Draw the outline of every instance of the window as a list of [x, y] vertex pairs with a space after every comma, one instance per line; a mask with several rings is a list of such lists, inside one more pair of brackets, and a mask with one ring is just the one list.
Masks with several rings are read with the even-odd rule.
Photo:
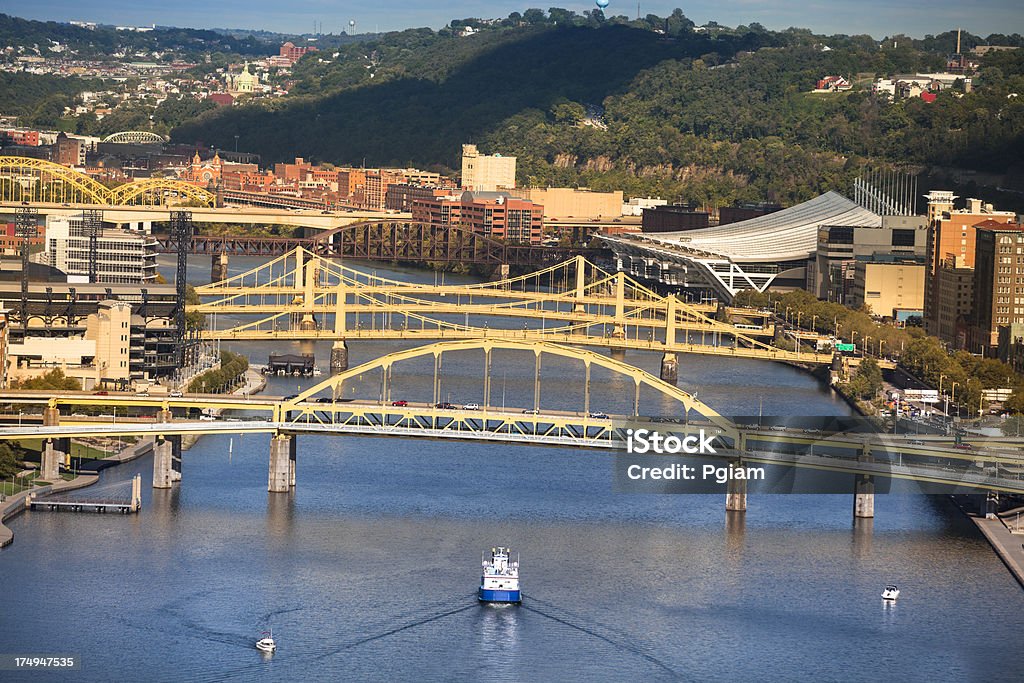
[[892, 232], [891, 242], [892, 246], [912, 247], [915, 246], [916, 235], [916, 231], [912, 229], [894, 229]]

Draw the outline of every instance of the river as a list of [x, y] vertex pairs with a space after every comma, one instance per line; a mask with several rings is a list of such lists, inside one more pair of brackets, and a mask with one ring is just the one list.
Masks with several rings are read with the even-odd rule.
[[[611, 492], [612, 455], [584, 450], [360, 437], [298, 437], [298, 484], [291, 494], [267, 494], [268, 436], [206, 436], [184, 455], [183, 482], [168, 492], [150, 489], [151, 461], [147, 458], [105, 472], [101, 486], [143, 473], [143, 510], [133, 517], [30, 512], [10, 521], [16, 543], [0, 552], [0, 652], [80, 656], [82, 669], [60, 675], [35, 672], [13, 680], [486, 680], [515, 681], [724, 680], [1010, 680], [1019, 675], [1024, 628], [1024, 593], [969, 521], [942, 497], [878, 495], [874, 521], [853, 525], [850, 495], [751, 495], [746, 515], [726, 515], [722, 495], [626, 495]], [[847, 406], [813, 378], [787, 366], [740, 360], [682, 357], [679, 384], [724, 414], [846, 415]], [[507, 544], [522, 556], [523, 606], [481, 607], [475, 600], [481, 550]], [[532, 362], [511, 355], [495, 364], [492, 403], [501, 390], [510, 407], [532, 403]], [[570, 406], [579, 399], [578, 370], [569, 362], [545, 364], [542, 406]], [[469, 355], [445, 365], [444, 393], [461, 402], [478, 399], [482, 358]], [[594, 406], [612, 412], [632, 406], [632, 388], [613, 376], [595, 376]], [[419, 399], [430, 392], [430, 368], [415, 366], [392, 395]], [[401, 344], [351, 343], [353, 365]], [[289, 393], [318, 379], [273, 378], [267, 393]], [[271, 627], [280, 649], [269, 658], [254, 650], [253, 641]], [[891, 581], [903, 591], [897, 605], [883, 605], [878, 594]], [[626, 361], [656, 371], [658, 356], [630, 352]], [[265, 362], [270, 345], [245, 346], [255, 363]], [[672, 408], [655, 396], [646, 396], [646, 413]], [[318, 364], [326, 367], [326, 345], [316, 346]], [[207, 276], [205, 258], [192, 271]], [[235, 258], [232, 273], [247, 265]]]

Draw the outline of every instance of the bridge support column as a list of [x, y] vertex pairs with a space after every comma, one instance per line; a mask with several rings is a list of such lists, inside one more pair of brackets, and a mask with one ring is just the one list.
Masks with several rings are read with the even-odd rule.
[[173, 446], [172, 442], [163, 438], [158, 438], [153, 445], [153, 488], [160, 489], [167, 489], [171, 487], [173, 481], [172, 474]]
[[168, 440], [171, 444], [171, 469], [170, 476], [172, 482], [180, 482], [182, 479], [182, 437], [179, 435], [168, 437]]
[[678, 380], [678, 359], [676, 354], [671, 352], [666, 352], [663, 356], [661, 363], [660, 379], [672, 384], [676, 384]]
[[218, 282], [226, 279], [229, 260], [228, 254], [225, 251], [220, 253], [212, 255], [211, 264], [211, 282]]
[[853, 513], [855, 518], [874, 518], [874, 484], [872, 475], [857, 475], [855, 480], [854, 503], [854, 508]]
[[349, 355], [345, 340], [338, 340], [333, 343], [331, 351], [330, 362], [330, 369], [331, 373], [343, 372], [349, 368]]
[[55, 407], [46, 407], [43, 411], [43, 426], [58, 426], [60, 421], [60, 415], [59, 408]]
[[299, 324], [299, 329], [303, 331], [312, 331], [317, 329], [317, 323], [312, 313], [305, 313], [301, 315], [301, 320]]
[[494, 277], [495, 280], [504, 280], [509, 278], [510, 273], [510, 269], [509, 264], [504, 263], [497, 266], [495, 270]]
[[293, 483], [295, 470], [294, 460], [295, 438], [288, 435], [278, 434], [271, 439], [268, 484], [268, 492], [287, 492]]
[[40, 476], [42, 480], [55, 483], [60, 481], [60, 464], [64, 461], [65, 453], [59, 449], [58, 445], [54, 443], [54, 439], [47, 439], [44, 444], [41, 456]]
[[985, 497], [983, 513], [987, 519], [996, 519], [997, 517], [999, 502], [999, 496], [998, 492], [988, 492]]
[[[747, 479], [734, 479], [730, 478], [727, 484], [726, 507], [727, 512], [745, 512], [747, 508]], [[740, 463], [738, 461], [730, 463], [730, 469], [740, 466]]]

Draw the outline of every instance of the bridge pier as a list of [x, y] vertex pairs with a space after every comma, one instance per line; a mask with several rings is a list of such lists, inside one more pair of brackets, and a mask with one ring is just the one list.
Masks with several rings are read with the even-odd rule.
[[305, 313], [301, 315], [301, 320], [299, 324], [299, 329], [303, 331], [313, 331], [317, 329], [317, 324], [313, 314], [311, 313]]
[[171, 467], [170, 476], [172, 482], [180, 482], [182, 479], [182, 444], [180, 435], [168, 437], [168, 440], [171, 444]]
[[853, 513], [855, 518], [874, 518], [874, 484], [872, 475], [856, 475], [854, 495], [854, 506]]
[[59, 408], [55, 407], [46, 407], [43, 411], [43, 426], [58, 426], [60, 422], [60, 415]]
[[211, 282], [218, 282], [226, 279], [227, 277], [229, 258], [227, 252], [222, 252], [212, 255], [211, 264]]
[[[173, 442], [164, 438], [159, 438], [154, 442], [153, 449], [153, 488], [158, 489], [169, 489], [174, 481], [172, 464], [173, 458]], [[179, 469], [179, 479], [180, 477], [180, 467]]]
[[[726, 506], [727, 512], [745, 512], [747, 508], [747, 479], [734, 479], [730, 478], [727, 483]], [[740, 461], [730, 462], [730, 469], [740, 466]]]
[[510, 272], [510, 267], [508, 263], [503, 263], [498, 265], [495, 271], [495, 280], [504, 280], [509, 278]]
[[999, 502], [999, 496], [998, 492], [990, 491], [985, 496], [983, 513], [987, 519], [996, 519], [997, 517]]
[[678, 358], [676, 354], [671, 352], [666, 352], [663, 356], [661, 363], [660, 379], [671, 384], [676, 384], [678, 380]]
[[271, 438], [268, 484], [268, 492], [287, 492], [295, 483], [295, 466], [296, 444], [295, 438], [289, 435], [279, 434]]
[[349, 368], [349, 355], [345, 340], [338, 340], [333, 343], [331, 351], [330, 362], [330, 373], [343, 372]]
[[55, 483], [60, 481], [60, 463], [64, 461], [65, 453], [54, 443], [54, 439], [46, 439], [41, 454], [40, 477], [42, 480]]

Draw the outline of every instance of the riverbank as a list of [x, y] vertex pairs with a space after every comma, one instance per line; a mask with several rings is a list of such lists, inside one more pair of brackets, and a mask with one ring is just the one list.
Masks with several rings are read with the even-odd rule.
[[1024, 534], [1014, 534], [1000, 517], [987, 518], [972, 510], [971, 502], [967, 496], [956, 495], [952, 497], [955, 503], [965, 515], [973, 522], [995, 551], [1007, 568], [1020, 584], [1024, 588]]
[[3, 522], [19, 514], [28, 508], [29, 500], [40, 496], [88, 487], [99, 480], [98, 472], [107, 467], [115, 466], [135, 459], [152, 450], [153, 439], [145, 439], [127, 446], [118, 453], [95, 462], [97, 466], [92, 474], [80, 474], [73, 479], [26, 490], [5, 499], [0, 505], [0, 549], [13, 543], [14, 533]]

